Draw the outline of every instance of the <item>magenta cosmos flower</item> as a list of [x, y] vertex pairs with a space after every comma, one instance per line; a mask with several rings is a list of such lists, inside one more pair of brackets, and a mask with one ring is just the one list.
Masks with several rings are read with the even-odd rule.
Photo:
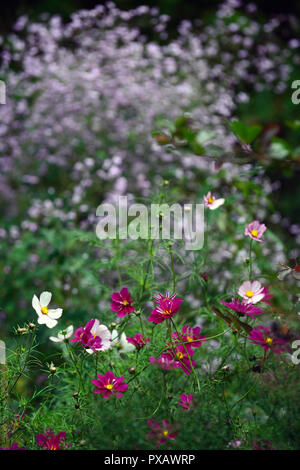
[[105, 399], [109, 398], [114, 395], [120, 399], [123, 395], [121, 392], [127, 391], [129, 385], [123, 382], [125, 376], [117, 377], [114, 376], [113, 372], [109, 371], [104, 375], [97, 374], [98, 379], [92, 379], [91, 382], [97, 387], [94, 391], [95, 394], [104, 394]]
[[244, 300], [246, 304], [252, 303], [250, 304], [255, 304], [264, 299], [265, 295], [264, 288], [259, 281], [245, 281], [239, 288], [238, 293]]
[[271, 350], [274, 353], [280, 354], [282, 352], [286, 350], [286, 345], [288, 341], [277, 337], [276, 337], [269, 327], [258, 326], [251, 330], [249, 335], [250, 341], [254, 344], [260, 345], [265, 351]]
[[180, 399], [177, 403], [180, 405], [183, 410], [189, 411], [194, 404], [194, 398], [192, 394], [188, 395], [186, 394], [180, 394]]
[[153, 356], [150, 357], [149, 360], [152, 364], [163, 370], [170, 370], [181, 367], [179, 362], [174, 360], [168, 353], [163, 353], [158, 359]]
[[128, 314], [132, 313], [134, 311], [134, 307], [132, 305], [133, 301], [131, 299], [131, 295], [126, 287], [123, 287], [120, 292], [116, 292], [112, 294], [111, 299], [112, 299], [111, 308], [114, 312], [116, 312], [118, 317], [123, 317]]
[[151, 431], [152, 432], [148, 433], [148, 438], [153, 439], [156, 443], [157, 446], [161, 444], [165, 444], [167, 441], [171, 441], [175, 439], [176, 439], [178, 432], [176, 431], [174, 426], [170, 424], [168, 420], [162, 420], [161, 424], [153, 420], [148, 420], [147, 423]]
[[265, 225], [266, 224], [260, 224], [260, 222], [256, 220], [248, 224], [248, 225], [245, 230], [245, 236], [248, 236], [254, 240], [255, 240], [259, 242], [263, 241], [261, 239], [263, 235], [267, 228]]
[[182, 327], [182, 331], [178, 336], [177, 332], [173, 332], [172, 334], [172, 338], [176, 340], [178, 345], [179, 344], [184, 343], [190, 355], [194, 354], [191, 348], [197, 348], [201, 346], [202, 345], [202, 341], [206, 339], [206, 337], [200, 335], [201, 327], [197, 326], [193, 328], [187, 325], [186, 325]]
[[164, 295], [160, 293], [155, 297], [154, 295], [153, 297], [154, 301], [159, 304], [163, 301], [166, 300], [174, 300], [176, 298], [177, 294], [175, 293], [171, 295], [170, 294], [169, 292], [165, 292], [167, 293]]
[[0, 448], [0, 450], [26, 450], [26, 448], [24, 447], [18, 447], [18, 443], [14, 442], [9, 448]]
[[[91, 319], [86, 325], [75, 330], [74, 337], [69, 341], [74, 342], [80, 342], [85, 349], [90, 350], [94, 352], [103, 348], [102, 340], [97, 334], [93, 334], [92, 330], [96, 321], [95, 319]], [[99, 324], [98, 320], [97, 321]]]
[[171, 299], [161, 300], [158, 306], [153, 309], [149, 318], [148, 317], [148, 321], [155, 323], [153, 324], [158, 324], [174, 316], [179, 310], [183, 299], [179, 298], [169, 298]]
[[242, 316], [248, 316], [252, 318], [254, 318], [258, 315], [262, 314], [263, 312], [260, 308], [255, 306], [252, 304], [245, 302], [246, 301], [239, 302], [233, 298], [231, 302], [220, 301], [221, 303], [230, 309], [236, 312]]
[[62, 450], [66, 448], [67, 447], [71, 447], [72, 444], [67, 444], [65, 441], [66, 437], [66, 433], [65, 432], [61, 432], [56, 435], [55, 435], [53, 430], [49, 428], [49, 429], [46, 430], [45, 434], [38, 434], [36, 438], [37, 443], [39, 447], [43, 447], [47, 450]]
[[209, 208], [210, 210], [214, 210], [224, 204], [225, 200], [226, 199], [222, 198], [216, 199], [215, 196], [214, 197], [210, 191], [209, 191], [207, 195], [205, 196], [204, 197], [205, 206]]
[[138, 333], [133, 337], [128, 337], [126, 338], [128, 342], [135, 346], [138, 350], [142, 349], [150, 340], [149, 338], [143, 338], [142, 334]]
[[176, 345], [172, 348], [168, 349], [168, 353], [165, 353], [167, 357], [171, 360], [175, 360], [176, 368], [182, 368], [182, 369], [186, 375], [189, 375], [192, 371], [192, 369], [191, 364], [193, 367], [197, 365], [196, 364], [194, 360], [190, 357], [194, 354], [194, 350], [189, 350], [186, 346], [180, 344]]

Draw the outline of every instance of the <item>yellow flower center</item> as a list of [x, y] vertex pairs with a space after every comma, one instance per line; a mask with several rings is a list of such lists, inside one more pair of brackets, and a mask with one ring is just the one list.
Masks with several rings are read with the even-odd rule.
[[182, 359], [183, 357], [183, 353], [179, 351], [176, 353], [176, 354], [179, 359]]
[[193, 337], [189, 336], [187, 336], [187, 341], [189, 342], [193, 341]]
[[258, 233], [258, 231], [256, 230], [252, 230], [251, 232], [252, 236], [257, 237]]
[[252, 291], [247, 291], [245, 295], [249, 298], [252, 298], [254, 294]]
[[208, 203], [211, 204], [214, 202], [214, 199], [211, 197], [208, 198]]
[[111, 390], [113, 388], [113, 384], [109, 384], [105, 386], [107, 387], [106, 388], [109, 390]]
[[45, 306], [41, 308], [42, 313], [44, 314], [48, 314], [49, 311], [47, 307]]
[[164, 430], [163, 433], [164, 436], [168, 436], [169, 432], [168, 430]]
[[265, 341], [266, 344], [271, 345], [273, 343], [273, 339], [269, 337], [267, 337]]
[[126, 306], [130, 303], [126, 300], [124, 300], [123, 303], [124, 306]]
[[170, 315], [171, 315], [172, 311], [171, 313], [171, 310], [165, 310], [164, 309], [163, 314], [167, 316]]

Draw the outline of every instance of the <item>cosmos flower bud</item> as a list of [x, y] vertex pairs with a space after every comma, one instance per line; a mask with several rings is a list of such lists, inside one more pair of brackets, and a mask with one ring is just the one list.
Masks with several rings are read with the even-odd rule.
[[28, 332], [29, 331], [25, 328], [18, 328], [17, 331], [18, 334], [24, 334]]
[[135, 369], [132, 367], [131, 366], [128, 370], [129, 373], [133, 375], [134, 373], [135, 375]]

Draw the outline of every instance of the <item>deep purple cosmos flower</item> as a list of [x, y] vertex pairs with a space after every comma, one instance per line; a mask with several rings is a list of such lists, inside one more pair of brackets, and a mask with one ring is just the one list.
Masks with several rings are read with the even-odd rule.
[[206, 337], [200, 335], [201, 327], [197, 326], [193, 328], [187, 325], [186, 325], [182, 327], [182, 332], [178, 335], [177, 331], [172, 333], [172, 337], [176, 342], [176, 344], [180, 344], [184, 343], [190, 355], [194, 354], [191, 348], [197, 348], [201, 346], [202, 345], [202, 341], [200, 340], [205, 340]]
[[183, 299], [179, 298], [174, 298], [173, 296], [170, 298], [161, 300], [158, 306], [153, 309], [149, 318], [148, 317], [148, 321], [155, 323], [153, 324], [157, 324], [161, 323], [167, 319], [172, 318], [179, 310]]
[[165, 444], [167, 441], [176, 439], [178, 432], [173, 425], [170, 424], [168, 420], [162, 420], [161, 424], [153, 420], [148, 420], [147, 423], [151, 431], [152, 432], [148, 433], [148, 438], [155, 441], [156, 446], [159, 446], [161, 444]]
[[180, 394], [180, 399], [177, 403], [180, 405], [183, 410], [189, 411], [194, 404], [194, 398], [192, 394], [188, 395], [186, 394]]
[[252, 318], [254, 318], [258, 315], [262, 314], [263, 312], [260, 308], [253, 305], [254, 304], [249, 304], [243, 301], [239, 302], [233, 298], [231, 302], [219, 301], [225, 306], [243, 316], [248, 316]]
[[120, 392], [125, 392], [128, 388], [128, 384], [124, 383], [124, 376], [118, 377], [114, 376], [113, 372], [109, 371], [104, 375], [97, 374], [98, 379], [92, 379], [91, 382], [98, 388], [94, 389], [94, 394], [104, 394], [104, 398], [107, 399], [114, 395], [119, 398], [120, 398], [124, 395]]
[[255, 240], [259, 242], [263, 241], [261, 239], [263, 235], [267, 228], [265, 225], [266, 224], [260, 224], [260, 222], [256, 220], [248, 224], [248, 225], [245, 230], [245, 236], [248, 236], [254, 240]]
[[120, 292], [116, 292], [112, 294], [111, 298], [112, 300], [111, 307], [112, 311], [116, 312], [118, 317], [123, 317], [128, 314], [132, 313], [134, 311], [134, 307], [132, 305], [133, 301], [131, 299], [131, 295], [126, 287], [123, 287]]
[[128, 342], [132, 344], [139, 350], [143, 348], [150, 340], [149, 338], [143, 338], [142, 334], [138, 333], [133, 337], [128, 337], [126, 338]]
[[286, 345], [288, 341], [277, 337], [273, 333], [270, 328], [262, 326], [258, 326], [251, 330], [249, 337], [250, 337], [250, 341], [254, 344], [260, 345], [266, 351], [270, 350], [274, 353], [278, 354], [286, 350]]
[[67, 444], [65, 441], [66, 437], [66, 433], [65, 432], [61, 432], [56, 435], [55, 435], [53, 430], [49, 428], [49, 429], [46, 430], [45, 434], [38, 434], [36, 438], [37, 443], [39, 447], [43, 447], [47, 450], [62, 450], [66, 448], [67, 447], [71, 447], [72, 444]]
[[26, 450], [26, 448], [24, 447], [18, 447], [18, 445], [15, 441], [9, 448], [0, 448], [0, 450]]

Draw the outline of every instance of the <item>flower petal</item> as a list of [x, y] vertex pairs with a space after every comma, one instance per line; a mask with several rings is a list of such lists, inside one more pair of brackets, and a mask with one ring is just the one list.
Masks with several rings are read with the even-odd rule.
[[40, 296], [40, 301], [41, 307], [46, 307], [48, 306], [50, 302], [52, 297], [52, 293], [47, 291], [43, 292], [42, 292]]

